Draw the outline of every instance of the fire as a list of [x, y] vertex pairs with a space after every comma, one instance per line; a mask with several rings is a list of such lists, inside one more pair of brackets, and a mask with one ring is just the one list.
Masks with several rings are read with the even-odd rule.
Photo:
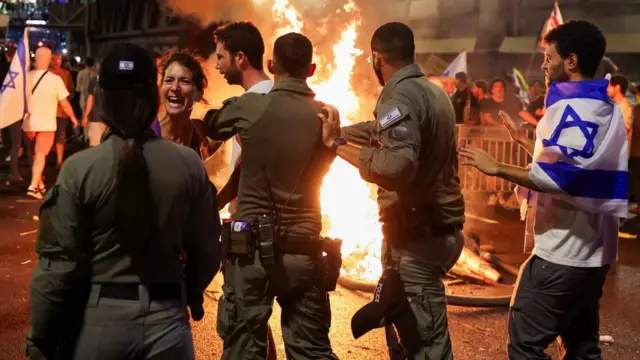
[[[382, 239], [381, 225], [378, 221], [377, 206], [372, 188], [362, 180], [357, 169], [341, 159], [336, 159], [324, 180], [321, 193], [321, 203], [323, 214], [323, 235], [343, 239], [342, 251], [344, 260], [343, 273], [369, 280], [377, 280], [382, 271], [380, 260], [381, 243]], [[359, 108], [359, 101], [351, 85], [351, 79], [356, 58], [364, 53], [355, 46], [361, 21], [356, 4], [351, 0], [341, 8], [354, 19], [347, 23], [341, 31], [340, 39], [332, 48], [333, 56], [330, 62], [325, 60], [331, 57], [316, 53], [315, 60], [319, 73], [330, 74], [327, 78], [317, 74], [309, 83], [320, 101], [332, 104], [341, 110], [343, 126], [351, 124]], [[287, 0], [273, 0], [272, 13], [275, 20], [274, 39], [289, 32], [301, 32], [304, 24], [301, 16]]]

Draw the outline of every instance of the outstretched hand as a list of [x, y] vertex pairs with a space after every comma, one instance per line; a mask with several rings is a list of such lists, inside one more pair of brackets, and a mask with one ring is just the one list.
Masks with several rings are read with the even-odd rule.
[[318, 116], [322, 123], [322, 139], [325, 146], [330, 147], [333, 145], [334, 140], [340, 136], [340, 117], [339, 112], [337, 108], [331, 105], [326, 104], [322, 109]]
[[463, 165], [467, 166], [471, 166], [476, 168], [480, 171], [487, 175], [493, 176], [497, 175], [499, 166], [499, 162], [497, 161], [487, 153], [480, 149], [473, 147], [466, 147], [458, 149], [458, 155], [464, 158]]
[[515, 142], [519, 142], [524, 136], [519, 127], [511, 117], [509, 114], [502, 110], [497, 113], [502, 120], [505, 127], [509, 132], [511, 137]]

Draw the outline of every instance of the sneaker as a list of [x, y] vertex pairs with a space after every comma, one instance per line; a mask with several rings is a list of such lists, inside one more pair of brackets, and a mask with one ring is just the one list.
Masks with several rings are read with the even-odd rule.
[[27, 192], [27, 196], [29, 196], [36, 199], [41, 200], [44, 198], [45, 189], [36, 189], [31, 186], [30, 185]]

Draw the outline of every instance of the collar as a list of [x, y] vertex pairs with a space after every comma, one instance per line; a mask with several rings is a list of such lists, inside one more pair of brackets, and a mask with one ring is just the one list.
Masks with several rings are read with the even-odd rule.
[[267, 79], [258, 82], [253, 85], [248, 89], [247, 88], [246, 92], [263, 92], [261, 91], [260, 91], [263, 86], [265, 87], [270, 86], [268, 87], [273, 87], [273, 82], [271, 79]]
[[315, 96], [315, 94], [308, 85], [305, 80], [298, 79], [294, 78], [288, 78], [281, 80], [273, 86], [272, 92], [277, 91], [286, 91], [298, 93], [307, 96]]
[[400, 82], [408, 78], [422, 77], [425, 76], [420, 67], [416, 64], [409, 64], [396, 72], [384, 87], [382, 92], [388, 91], [392, 89]]

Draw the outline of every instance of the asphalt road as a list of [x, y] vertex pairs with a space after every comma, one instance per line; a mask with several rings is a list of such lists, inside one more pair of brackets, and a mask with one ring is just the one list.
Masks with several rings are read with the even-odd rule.
[[[29, 278], [37, 260], [34, 245], [38, 223], [32, 218], [38, 212], [38, 201], [28, 199], [22, 195], [27, 187], [23, 184], [5, 184], [7, 168], [0, 164], [0, 290], [3, 294], [0, 309], [0, 360], [24, 359], [24, 340], [28, 327], [28, 294]], [[601, 334], [612, 336], [615, 341], [612, 345], [603, 345], [604, 359], [640, 359], [640, 341], [637, 336], [640, 332], [640, 290], [637, 286], [640, 270], [640, 241], [633, 239], [621, 239], [619, 261], [613, 268], [606, 283], [601, 304]], [[480, 309], [449, 306], [449, 321], [455, 357], [459, 359], [506, 359], [507, 325], [507, 309]], [[342, 359], [388, 359], [383, 330], [376, 330], [355, 341], [350, 333], [350, 316], [371, 299], [371, 295], [352, 291], [340, 287], [330, 295], [333, 315], [331, 337], [336, 354]], [[468, 220], [465, 231], [477, 233], [483, 244], [492, 244], [503, 258], [516, 265], [525, 259], [522, 253], [522, 237], [523, 227], [515, 213], [478, 207], [474, 214], [497, 220], [499, 224], [490, 224], [472, 219]], [[221, 342], [215, 331], [215, 323], [217, 303], [214, 294], [205, 301], [206, 315], [201, 322], [192, 324], [198, 359], [219, 359], [221, 352]], [[489, 294], [508, 293], [509, 288], [485, 288], [478, 286], [451, 286], [448, 291], [463, 292], [469, 294]], [[271, 323], [278, 346], [279, 358], [285, 359], [281, 338], [279, 310], [276, 306]], [[640, 222], [634, 219], [624, 226], [634, 232], [640, 232]], [[51, 175], [47, 178], [50, 182], [55, 177]], [[556, 353], [550, 348], [551, 355]]]

